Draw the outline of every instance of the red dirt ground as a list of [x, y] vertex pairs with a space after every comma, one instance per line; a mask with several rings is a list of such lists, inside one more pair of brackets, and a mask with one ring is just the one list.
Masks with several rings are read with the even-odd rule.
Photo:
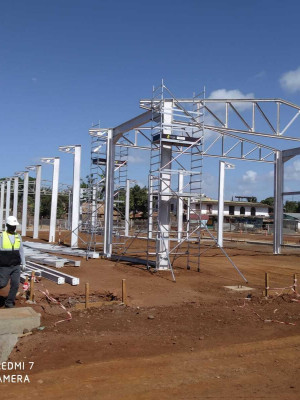
[[[10, 361], [24, 361], [30, 384], [0, 384], [0, 394], [5, 400], [14, 399], [18, 396], [28, 396], [32, 399], [97, 399], [101, 400], [120, 399], [124, 400], [181, 399], [300, 399], [299, 373], [300, 339], [300, 304], [292, 293], [280, 295], [280, 290], [272, 291], [272, 296], [266, 300], [262, 294], [264, 287], [264, 272], [270, 272], [270, 286], [278, 288], [289, 287], [293, 285], [293, 274], [299, 272], [300, 249], [285, 248], [282, 255], [273, 256], [271, 246], [242, 243], [225, 242], [226, 249], [233, 260], [247, 278], [253, 291], [235, 292], [224, 288], [225, 285], [245, 284], [237, 273], [218, 249], [209, 250], [201, 258], [201, 271], [187, 270], [177, 262], [175, 269], [176, 283], [172, 281], [170, 272], [151, 273], [142, 267], [100, 259], [87, 261], [83, 259], [81, 267], [63, 267], [63, 271], [79, 277], [82, 282], [76, 288], [69, 285], [59, 286], [45, 279], [36, 284], [36, 305], [31, 306], [41, 314], [43, 330], [35, 330], [32, 335], [21, 338], [11, 355]], [[71, 307], [81, 294], [83, 300], [85, 281], [90, 283], [91, 298], [99, 299], [101, 294], [112, 293], [121, 299], [121, 279], [127, 279], [128, 305], [110, 305], [78, 311]], [[56, 321], [66, 318], [66, 313], [57, 305], [49, 304], [40, 290], [48, 289], [51, 295], [63, 302], [72, 313], [72, 320], [54, 325]], [[28, 306], [20, 296], [16, 306]], [[29, 370], [29, 361], [35, 362], [33, 369]], [[269, 322], [274, 320], [288, 323]]]

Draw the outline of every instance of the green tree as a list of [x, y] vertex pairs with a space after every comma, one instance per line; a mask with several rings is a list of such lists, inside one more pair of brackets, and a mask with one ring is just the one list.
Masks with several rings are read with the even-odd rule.
[[266, 204], [273, 207], [274, 205], [274, 197], [269, 197], [263, 200], [261, 200], [261, 203]]
[[290, 213], [294, 213], [299, 212], [300, 207], [300, 203], [295, 201], [286, 201], [285, 206], [284, 205], [285, 212]]
[[143, 217], [146, 217], [148, 212], [148, 191], [146, 187], [141, 188], [140, 186], [136, 184], [130, 190], [130, 211], [133, 211], [134, 213], [141, 212], [143, 213]]
[[[63, 194], [59, 194], [58, 196], [57, 207], [57, 218], [61, 218], [65, 217], [68, 211], [68, 205], [69, 199], [67, 195]], [[50, 218], [51, 210], [51, 195], [47, 195], [43, 194], [45, 195], [41, 195], [40, 215], [44, 218]]]

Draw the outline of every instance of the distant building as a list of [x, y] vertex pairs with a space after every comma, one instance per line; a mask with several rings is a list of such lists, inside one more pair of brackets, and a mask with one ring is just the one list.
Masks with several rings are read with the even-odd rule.
[[[257, 202], [235, 201], [224, 201], [224, 216], [241, 216], [254, 217], [258, 216], [263, 217], [269, 217], [272, 208], [265, 204]], [[191, 210], [199, 213], [201, 206], [201, 214], [208, 215], [218, 215], [218, 201], [205, 197], [201, 199], [193, 199], [191, 202]]]

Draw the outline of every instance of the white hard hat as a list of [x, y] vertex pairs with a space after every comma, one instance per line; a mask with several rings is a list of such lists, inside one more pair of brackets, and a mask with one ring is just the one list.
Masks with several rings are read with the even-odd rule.
[[6, 224], [13, 226], [15, 226], [19, 225], [19, 224], [16, 217], [14, 216], [8, 216], [6, 220]]

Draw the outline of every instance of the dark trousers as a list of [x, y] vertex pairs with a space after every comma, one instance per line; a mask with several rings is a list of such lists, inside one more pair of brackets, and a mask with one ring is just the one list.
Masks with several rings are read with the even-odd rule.
[[5, 305], [9, 306], [14, 305], [16, 295], [18, 291], [20, 282], [20, 274], [21, 270], [20, 265], [16, 265], [18, 266], [10, 266], [0, 267], [0, 289], [6, 287], [10, 279], [10, 290], [5, 302]]

